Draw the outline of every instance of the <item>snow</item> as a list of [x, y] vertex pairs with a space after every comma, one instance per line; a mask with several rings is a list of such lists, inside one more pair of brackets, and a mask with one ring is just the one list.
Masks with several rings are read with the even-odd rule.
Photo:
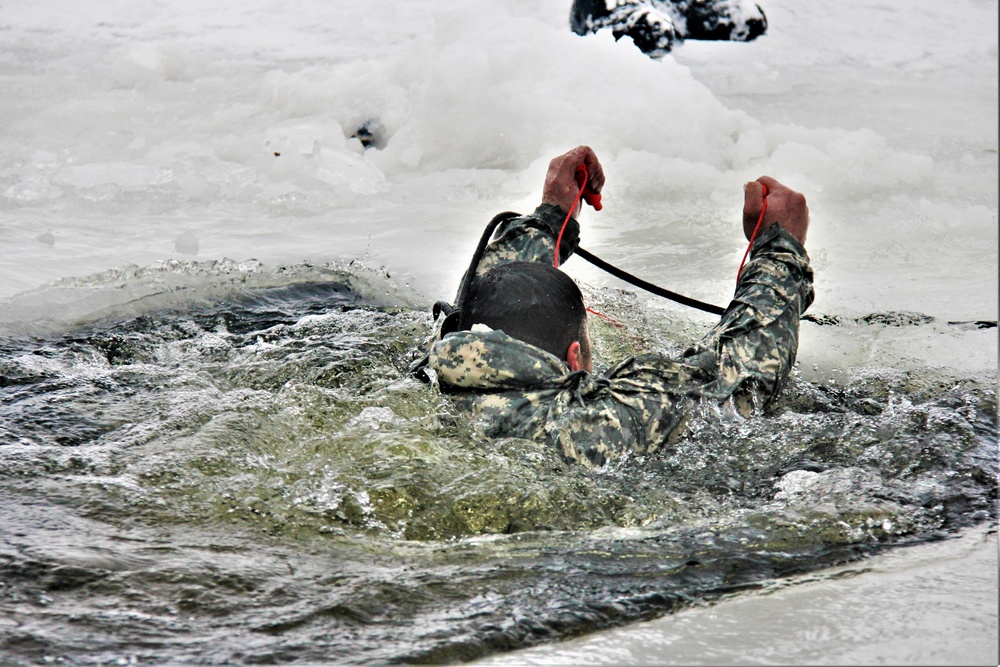
[[[809, 247], [818, 276], [816, 312], [851, 316], [907, 309], [954, 321], [997, 318], [997, 6], [988, 0], [894, 2], [859, 0], [830, 3], [765, 2], [769, 32], [753, 43], [686, 42], [657, 62], [606, 32], [581, 38], [568, 30], [569, 2], [453, 0], [369, 3], [253, 0], [226, 6], [184, 0], [78, 3], [48, 0], [0, 6], [0, 81], [0, 299], [8, 299], [4, 322], [34, 317], [46, 308], [43, 286], [61, 279], [175, 259], [258, 261], [268, 265], [360, 258], [388, 269], [431, 301], [450, 296], [483, 224], [499, 210], [534, 208], [549, 158], [583, 142], [595, 148], [608, 173], [604, 212], [584, 214], [584, 247], [670, 289], [718, 303], [728, 299], [744, 242], [738, 230], [742, 183], [767, 173], [808, 195], [813, 220]], [[937, 329], [916, 336], [938, 364], [951, 364], [954, 350], [973, 346], [974, 368], [996, 369], [995, 340]], [[805, 332], [802, 350], [833, 366], [826, 333]], [[578, 260], [565, 269], [595, 286], [619, 284]], [[365, 122], [379, 129], [383, 147], [366, 149], [351, 135]], [[852, 364], [871, 361], [843, 338]], [[32, 309], [18, 309], [30, 293]]]

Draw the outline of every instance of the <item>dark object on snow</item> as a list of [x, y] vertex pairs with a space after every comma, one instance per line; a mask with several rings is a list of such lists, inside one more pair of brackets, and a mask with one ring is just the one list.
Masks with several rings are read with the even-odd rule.
[[570, 18], [571, 29], [577, 34], [584, 35], [610, 27], [616, 40], [624, 36], [630, 36], [638, 48], [651, 57], [658, 58], [669, 52], [674, 44], [687, 39], [745, 41], [752, 41], [767, 30], [767, 20], [762, 9], [750, 0], [574, 0]]
[[365, 149], [370, 147], [379, 149], [384, 147], [384, 131], [377, 120], [368, 120], [361, 124], [350, 137], [359, 139]]

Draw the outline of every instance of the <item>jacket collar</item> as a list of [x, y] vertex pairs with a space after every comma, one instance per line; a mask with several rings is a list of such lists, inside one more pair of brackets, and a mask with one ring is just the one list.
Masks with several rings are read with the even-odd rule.
[[500, 390], [522, 390], [556, 384], [571, 372], [567, 365], [550, 353], [537, 347], [511, 337], [502, 331], [459, 331], [448, 334], [431, 346], [427, 367], [435, 372], [439, 383], [460, 389], [481, 391]]

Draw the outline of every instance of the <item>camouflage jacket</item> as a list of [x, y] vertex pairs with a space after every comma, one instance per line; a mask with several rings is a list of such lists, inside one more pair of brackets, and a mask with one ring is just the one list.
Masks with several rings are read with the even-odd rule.
[[[599, 466], [629, 450], [642, 453], [658, 450], [684, 434], [687, 418], [699, 400], [734, 401], [745, 415], [754, 401], [763, 405], [777, 393], [795, 362], [800, 317], [813, 300], [812, 275], [805, 249], [789, 234], [776, 225], [759, 234], [733, 299], [717, 325], [677, 360], [651, 353], [626, 359], [602, 377], [583, 371], [570, 372], [566, 364], [550, 353], [496, 331], [461, 331], [450, 333], [432, 344], [427, 364], [444, 390], [454, 392], [485, 420], [487, 436], [522, 437], [549, 442], [568, 460]], [[553, 262], [555, 242], [564, 214], [558, 207], [542, 205], [531, 215], [516, 217], [500, 226], [481, 260], [477, 275], [508, 260]], [[564, 234], [560, 257], [567, 259], [576, 247], [580, 227], [573, 220]]]

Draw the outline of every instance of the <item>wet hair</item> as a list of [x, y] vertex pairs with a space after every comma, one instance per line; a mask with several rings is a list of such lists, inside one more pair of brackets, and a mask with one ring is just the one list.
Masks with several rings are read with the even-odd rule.
[[564, 360], [571, 342], [585, 340], [586, 310], [579, 287], [567, 274], [547, 264], [531, 262], [512, 262], [495, 267], [473, 281], [463, 303], [459, 304], [461, 311], [459, 329], [469, 329], [475, 324], [484, 324], [495, 330], [502, 330], [509, 336], [536, 346]]

